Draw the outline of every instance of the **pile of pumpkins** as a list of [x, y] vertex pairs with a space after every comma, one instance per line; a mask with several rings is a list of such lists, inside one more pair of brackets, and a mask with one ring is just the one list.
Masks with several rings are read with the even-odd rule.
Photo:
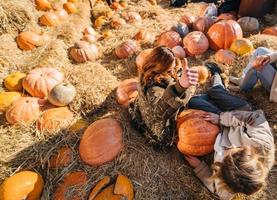
[[[73, 119], [73, 114], [66, 106], [72, 102], [76, 94], [76, 90], [74, 86], [69, 83], [64, 83], [64, 75], [56, 69], [52, 68], [37, 68], [32, 70], [27, 74], [16, 72], [9, 74], [4, 80], [4, 85], [9, 92], [0, 92], [0, 111], [5, 113], [6, 120], [11, 124], [28, 124], [36, 122], [38, 130], [48, 132], [50, 133], [58, 131], [62, 128], [68, 126]], [[23, 95], [23, 91], [28, 92]]]

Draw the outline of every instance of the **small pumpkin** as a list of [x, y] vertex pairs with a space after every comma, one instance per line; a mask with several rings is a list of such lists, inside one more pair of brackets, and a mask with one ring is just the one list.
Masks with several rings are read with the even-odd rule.
[[235, 16], [231, 13], [223, 13], [219, 15], [216, 19], [217, 21], [224, 20], [236, 20], [236, 16]]
[[70, 58], [74, 60], [75, 62], [80, 63], [89, 61], [93, 61], [97, 59], [99, 55], [99, 52], [97, 46], [93, 44], [91, 44], [85, 41], [79, 41], [75, 43], [73, 47], [70, 48], [69, 52]]
[[122, 59], [127, 58], [134, 55], [138, 50], [139, 48], [137, 43], [135, 42], [137, 41], [130, 40], [125, 42], [124, 42], [119, 46], [115, 49], [115, 53], [118, 58]]
[[178, 58], [182, 59], [186, 57], [186, 53], [184, 49], [182, 49], [184, 48], [180, 46], [176, 46], [172, 48], [172, 50], [175, 56]]
[[249, 40], [245, 38], [240, 38], [242, 39], [236, 39], [231, 45], [230, 50], [237, 54], [237, 55], [241, 56], [245, 54], [249, 53], [254, 49], [253, 44]]
[[52, 89], [49, 94], [48, 99], [51, 104], [58, 106], [65, 106], [71, 103], [74, 99], [76, 95], [76, 91], [75, 87], [71, 84], [67, 83], [61, 83], [52, 88]]
[[88, 183], [89, 179], [87, 175], [84, 171], [78, 171], [76, 172], [72, 172], [66, 175], [63, 180], [62, 183], [59, 184], [53, 196], [53, 200], [68, 200], [68, 195], [71, 194], [70, 197], [70, 199], [74, 199], [78, 200], [85, 199], [86, 193], [85, 189], [83, 187]]
[[214, 20], [210, 17], [208, 16], [204, 16], [206, 17], [199, 17], [193, 24], [193, 30], [196, 31], [200, 31], [204, 33], [208, 33], [207, 32], [212, 25], [214, 24]]
[[39, 19], [40, 24], [46, 26], [50, 26], [50, 27], [59, 25], [60, 21], [57, 15], [53, 12], [47, 12], [43, 14]]
[[56, 14], [57, 18], [61, 21], [68, 19], [69, 16], [65, 9], [59, 8], [57, 9], [56, 9], [54, 13]]
[[215, 56], [215, 60], [220, 63], [230, 65], [232, 64], [236, 57], [235, 53], [231, 52], [233, 51], [221, 49], [220, 50], [216, 52]]
[[137, 57], [136, 58], [136, 64], [138, 71], [142, 71], [141, 70], [145, 63], [148, 55], [150, 54], [153, 49], [148, 49], [141, 51]]
[[5, 112], [8, 108], [15, 100], [19, 99], [22, 95], [22, 93], [18, 92], [0, 92], [0, 112]]
[[240, 25], [243, 31], [246, 32], [254, 32], [259, 30], [259, 22], [256, 18], [252, 17], [243, 17], [241, 18], [237, 21]]
[[189, 109], [183, 112], [178, 116], [177, 121], [177, 127], [179, 139], [177, 143], [177, 147], [184, 155], [201, 156], [211, 153], [213, 151], [216, 138], [220, 130], [218, 126], [211, 123], [205, 120], [204, 120], [202, 116], [207, 113], [205, 111]]
[[137, 79], [131, 78], [132, 79], [127, 79], [121, 82], [118, 87], [116, 91], [116, 96], [117, 102], [121, 105], [127, 106], [136, 99], [136, 98], [138, 94], [138, 89], [139, 85]]
[[142, 42], [151, 44], [154, 43], [155, 39], [155, 36], [151, 34], [151, 33], [144, 30], [139, 30], [134, 37], [134, 39], [138, 41], [142, 41]]
[[196, 69], [198, 73], [198, 82], [201, 84], [205, 83], [208, 79], [209, 77], [209, 73], [208, 69], [204, 66], [194, 66], [196, 67], [191, 67], [191, 69]]
[[23, 80], [26, 76], [26, 74], [21, 72], [14, 72], [10, 74], [4, 79], [4, 86], [10, 91], [22, 91], [23, 89], [22, 82]]
[[6, 111], [5, 117], [6, 115], [6, 119], [10, 124], [23, 123], [21, 124], [31, 123], [37, 120], [40, 114], [40, 105], [39, 100], [38, 98], [28, 97], [20, 97], [11, 104]]
[[209, 47], [209, 43], [207, 38], [202, 32], [198, 31], [194, 31], [190, 33], [183, 39], [184, 48], [188, 54], [188, 55], [193, 56], [200, 55], [207, 51]]
[[96, 35], [96, 34], [95, 30], [91, 27], [87, 27], [83, 30], [83, 34], [86, 35]]
[[184, 23], [179, 22], [179, 23], [171, 28], [171, 30], [175, 31], [175, 32], [179, 33], [180, 37], [183, 38], [189, 33], [189, 29], [187, 25]]
[[218, 22], [211, 26], [207, 33], [207, 36], [209, 40], [210, 46], [210, 48], [217, 51], [217, 50], [222, 49], [229, 49], [233, 41], [235, 40], [243, 37], [243, 33], [241, 28], [239, 24], [235, 21], [231, 20], [222, 20]]
[[182, 38], [180, 36], [177, 32], [173, 31], [167, 31], [165, 32], [164, 32], [158, 37], [157, 42], [158, 45], [163, 45], [169, 47], [167, 48], [172, 48], [176, 46], [181, 45]]
[[87, 127], [89, 125], [88, 122], [83, 119], [80, 119], [78, 120], [73, 124], [70, 126], [68, 130], [71, 132], [78, 132], [83, 129]]
[[92, 43], [96, 41], [97, 39], [95, 35], [86, 34], [82, 36], [84, 37], [81, 39], [87, 42]]
[[71, 2], [68, 2], [64, 4], [63, 3], [63, 7], [69, 14], [73, 14], [78, 12], [78, 10], [75, 4]]
[[106, 188], [96, 196], [94, 200], [120, 200], [122, 199], [121, 195], [118, 195], [114, 194], [114, 184], [111, 185]]
[[277, 36], [277, 26], [275, 27], [266, 27], [262, 32], [262, 34], [270, 35]]
[[142, 23], [142, 19], [140, 15], [138, 14], [140, 13], [134, 12], [129, 12], [127, 13], [123, 13], [122, 16], [124, 17], [126, 21], [132, 24], [140, 24]]
[[96, 196], [100, 193], [100, 191], [104, 188], [111, 182], [111, 178], [109, 176], [105, 176], [103, 179], [98, 182], [91, 192], [89, 196], [88, 200], [94, 200]]
[[24, 89], [30, 94], [34, 97], [45, 98], [46, 98], [53, 87], [60, 83], [64, 80], [64, 75], [56, 69], [52, 68], [37, 68], [32, 70], [31, 70], [24, 79], [22, 84]]
[[97, 28], [97, 29], [102, 27], [106, 22], [106, 17], [104, 16], [99, 16], [94, 22], [95, 28]]
[[121, 195], [128, 198], [126, 199], [128, 200], [133, 200], [134, 198], [134, 192], [132, 183], [126, 176], [122, 175], [118, 175], [115, 186], [114, 187], [114, 194]]
[[194, 16], [189, 14], [185, 14], [187, 15], [183, 15], [180, 19], [179, 22], [186, 24], [189, 28], [191, 28], [194, 22], [197, 18]]
[[53, 108], [46, 110], [38, 120], [37, 123], [37, 129], [40, 131], [50, 133], [54, 133], [59, 131], [64, 128], [65, 128], [70, 124], [73, 119], [73, 113], [66, 107], [61, 107], [57, 108]]
[[15, 174], [8, 178], [1, 184], [0, 189], [0, 199], [3, 200], [23, 200], [21, 199], [35, 200], [40, 199], [41, 194], [44, 186], [44, 182], [42, 176], [39, 174], [35, 172], [31, 171], [22, 171]]
[[212, 17], [213, 16], [217, 16], [218, 14], [217, 8], [215, 4], [211, 3], [209, 4], [205, 4], [202, 8], [200, 12], [200, 16], [208, 16]]
[[73, 154], [72, 150], [68, 147], [63, 147], [59, 149], [57, 153], [51, 156], [49, 160], [49, 168], [59, 168], [68, 166], [73, 160]]
[[118, 29], [125, 25], [126, 25], [126, 21], [122, 18], [117, 17], [113, 18], [111, 22], [111, 26], [116, 29]]
[[107, 118], [96, 121], [89, 126], [85, 131], [81, 139], [79, 147], [79, 153], [82, 160], [86, 163], [92, 166], [98, 166], [108, 162], [114, 159], [118, 155], [121, 150], [123, 146], [123, 130], [121, 124], [116, 120], [111, 118]]
[[36, 6], [37, 4], [37, 9], [40, 10], [44, 11], [52, 9], [52, 7], [51, 3], [47, 0], [35, 0]]
[[107, 30], [103, 32], [102, 35], [103, 39], [107, 39], [108, 38], [112, 35], [112, 32], [108, 30]]
[[32, 32], [28, 32], [28, 31], [26, 32], [21, 32], [16, 39], [16, 41], [20, 49], [25, 50], [31, 50], [37, 47], [41, 46], [45, 43], [46, 39], [46, 38], [41, 35]]

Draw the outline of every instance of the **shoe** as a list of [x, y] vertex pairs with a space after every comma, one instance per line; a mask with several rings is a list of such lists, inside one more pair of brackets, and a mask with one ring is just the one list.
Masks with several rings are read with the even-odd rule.
[[208, 68], [212, 75], [214, 75], [216, 73], [220, 74], [223, 72], [221, 70], [216, 63], [211, 62], [207, 62], [206, 64], [205, 62], [205, 66]]
[[241, 80], [243, 79], [237, 77], [231, 76], [229, 76], [229, 81], [234, 84], [238, 86], [241, 84]]

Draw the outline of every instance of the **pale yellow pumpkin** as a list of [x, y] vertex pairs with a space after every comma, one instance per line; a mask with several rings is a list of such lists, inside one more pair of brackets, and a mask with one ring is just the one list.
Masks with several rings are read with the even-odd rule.
[[24, 78], [27, 75], [24, 73], [18, 72], [14, 72], [10, 74], [4, 79], [4, 86], [10, 91], [22, 91], [23, 89], [22, 82]]
[[53, 104], [53, 105], [60, 106], [65, 106], [72, 102], [74, 98], [76, 95], [76, 91], [75, 87], [71, 84], [67, 83], [63, 83], [56, 85], [50, 92], [48, 98], [49, 102]]
[[0, 112], [5, 112], [7, 109], [15, 100], [19, 99], [22, 95], [22, 93], [18, 92], [0, 92]]
[[254, 48], [253, 49], [253, 45], [248, 39], [242, 38], [240, 39], [236, 39], [231, 45], [230, 50], [237, 54], [238, 55], [242, 56], [243, 55], [251, 52]]

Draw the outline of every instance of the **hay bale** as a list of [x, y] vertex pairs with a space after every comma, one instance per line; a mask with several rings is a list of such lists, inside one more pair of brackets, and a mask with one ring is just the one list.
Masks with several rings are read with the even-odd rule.
[[263, 47], [269, 48], [272, 49], [277, 50], [277, 37], [275, 36], [259, 34], [257, 35], [252, 35], [249, 39], [253, 44], [254, 48]]

